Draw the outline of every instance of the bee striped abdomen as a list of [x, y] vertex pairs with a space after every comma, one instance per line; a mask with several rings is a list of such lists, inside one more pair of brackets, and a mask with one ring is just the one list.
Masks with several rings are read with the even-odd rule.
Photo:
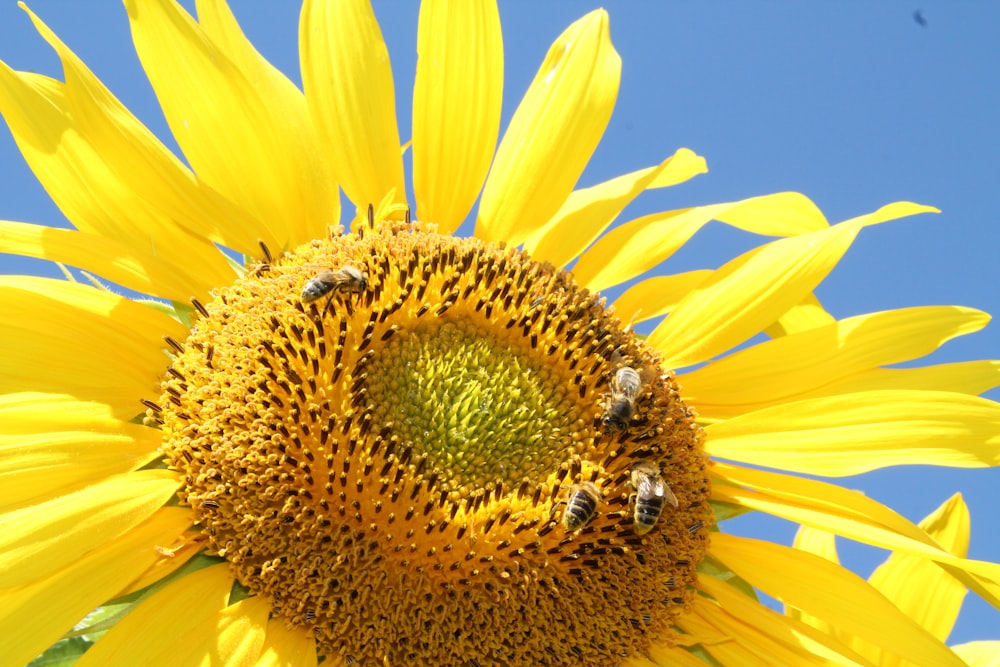
[[580, 529], [592, 520], [597, 513], [598, 505], [600, 501], [601, 495], [596, 485], [589, 481], [580, 483], [572, 487], [562, 519], [565, 529], [570, 532]]

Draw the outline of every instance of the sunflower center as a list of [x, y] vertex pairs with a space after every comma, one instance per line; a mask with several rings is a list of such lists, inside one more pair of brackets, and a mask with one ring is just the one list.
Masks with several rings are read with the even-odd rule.
[[392, 423], [399, 438], [415, 444], [415, 454], [426, 455], [430, 466], [447, 472], [448, 478], [441, 480], [441, 486], [458, 489], [473, 487], [486, 481], [516, 482], [541, 475], [557, 467], [565, 454], [558, 446], [581, 416], [581, 411], [562, 385], [538, 361], [525, 356], [494, 335], [462, 318], [426, 326], [392, 340], [369, 366], [368, 389], [376, 424]]
[[653, 641], [670, 643], [675, 619], [693, 598], [697, 563], [703, 558], [711, 516], [702, 437], [670, 374], [661, 371], [655, 354], [621, 326], [598, 298], [575, 285], [569, 276], [511, 249], [436, 234], [415, 225], [386, 224], [298, 248], [219, 291], [167, 372], [154, 420], [164, 424], [166, 458], [186, 476], [180, 499], [191, 507], [214, 553], [226, 558], [245, 587], [272, 600], [274, 613], [311, 630], [321, 653], [370, 664], [557, 664], [612, 665], [643, 654]]

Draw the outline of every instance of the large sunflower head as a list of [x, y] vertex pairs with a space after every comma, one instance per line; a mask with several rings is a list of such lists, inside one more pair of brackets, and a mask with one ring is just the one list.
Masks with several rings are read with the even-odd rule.
[[[412, 175], [404, 167], [388, 53], [368, 2], [305, 2], [299, 26], [303, 92], [253, 50], [223, 1], [197, 2], [197, 22], [171, 0], [125, 2], [136, 49], [186, 161], [172, 155], [35, 15], [28, 15], [62, 60], [65, 82], [0, 66], [0, 109], [26, 159], [76, 230], [0, 221], [1, 249], [76, 266], [95, 276], [90, 284], [4, 276], [0, 298], [19, 323], [0, 335], [20, 356], [5, 366], [0, 410], [9, 492], [0, 507], [0, 600], [0, 654], [24, 663], [67, 634], [57, 649], [82, 652], [79, 664], [384, 664], [527, 665], [753, 664], [862, 664], [873, 654], [959, 665], [957, 657], [907, 609], [817, 554], [726, 534], [720, 521], [756, 509], [907, 554], [996, 604], [998, 573], [867, 498], [828, 483], [736, 464], [763, 464], [790, 472], [837, 476], [897, 463], [996, 464], [1000, 410], [974, 395], [993, 385], [995, 362], [892, 372], [882, 366], [924, 355], [948, 338], [983, 326], [982, 312], [955, 307], [915, 308], [834, 321], [811, 294], [864, 226], [932, 209], [903, 201], [832, 227], [804, 196], [786, 193], [648, 215], [610, 227], [641, 191], [680, 183], [705, 170], [703, 159], [683, 148], [657, 165], [579, 190], [576, 185], [610, 118], [621, 71], [604, 10], [585, 15], [555, 41], [498, 145], [504, 56], [496, 4], [427, 2], [421, 6], [411, 135]], [[644, 277], [711, 219], [779, 238], [712, 270]], [[759, 603], [755, 588], [788, 604], [784, 615]], [[610, 305], [600, 291], [624, 284], [630, 287]], [[476, 222], [469, 239], [453, 234], [467, 218]], [[130, 289], [136, 298], [117, 296], [103, 281]], [[341, 190], [358, 214], [341, 216]]]
[[[179, 498], [192, 508], [213, 552], [227, 559], [240, 583], [271, 600], [276, 614], [314, 632], [321, 653], [351, 656], [368, 665], [382, 659], [442, 665], [463, 660], [605, 664], [646, 651], [652, 639], [669, 640], [675, 618], [690, 604], [711, 518], [702, 432], [655, 353], [622, 326], [596, 295], [579, 288], [568, 274], [532, 260], [520, 250], [424, 230], [419, 224], [387, 223], [303, 245], [219, 290], [178, 351], [150, 416], [163, 429], [166, 458], [186, 479]], [[644, 380], [634, 387], [615, 378], [628, 371]], [[640, 472], [658, 483], [659, 489], [634, 479]]]

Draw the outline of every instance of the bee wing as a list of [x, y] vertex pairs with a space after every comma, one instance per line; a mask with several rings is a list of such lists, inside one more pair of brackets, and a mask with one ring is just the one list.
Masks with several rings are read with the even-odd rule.
[[665, 502], [670, 504], [671, 506], [675, 508], [679, 506], [679, 503], [675, 495], [667, 484], [660, 479], [660, 483], [663, 487], [663, 495]]
[[675, 507], [678, 505], [677, 499], [668, 485], [660, 477], [653, 475], [648, 475], [641, 478], [639, 482], [637, 491], [640, 496], [644, 495], [651, 497], [662, 498], [668, 503]]

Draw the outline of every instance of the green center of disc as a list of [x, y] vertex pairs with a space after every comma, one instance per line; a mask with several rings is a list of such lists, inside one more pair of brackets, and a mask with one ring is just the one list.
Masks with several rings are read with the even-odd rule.
[[368, 388], [376, 423], [392, 424], [393, 433], [419, 453], [427, 456], [430, 465], [442, 472], [444, 486], [480, 486], [493, 481], [514, 482], [552, 470], [573, 451], [572, 433], [579, 429], [580, 407], [543, 365], [520, 354], [503, 341], [465, 321], [453, 320], [397, 336], [375, 357], [368, 370]]

